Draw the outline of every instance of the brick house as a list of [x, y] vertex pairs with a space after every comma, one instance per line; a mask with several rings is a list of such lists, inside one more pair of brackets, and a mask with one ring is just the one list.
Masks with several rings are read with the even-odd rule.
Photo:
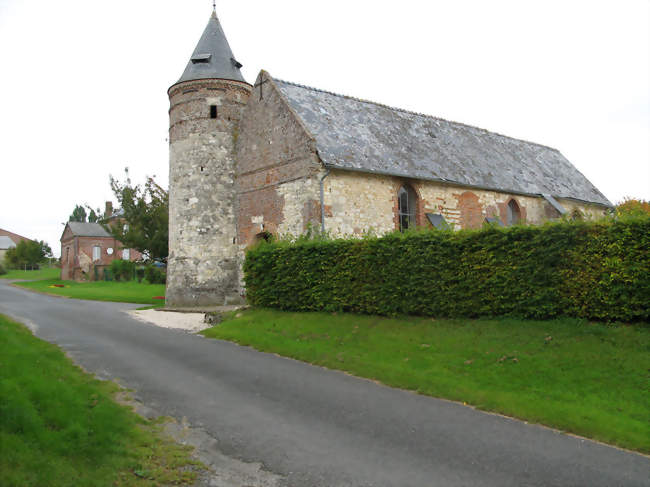
[[612, 205], [558, 150], [466, 125], [279, 80], [262, 70], [252, 86], [244, 80], [218, 19], [214, 12], [180, 79], [169, 88], [170, 108], [170, 204], [167, 303], [171, 305], [222, 304], [237, 300], [241, 292], [241, 266], [246, 247], [269, 235], [299, 235], [311, 226], [337, 237], [361, 235], [370, 231], [379, 234], [416, 227], [453, 225], [456, 229], [481, 227], [485, 223], [508, 225], [524, 222], [536, 224], [565, 215], [580, 214], [588, 218], [602, 216]]
[[132, 249], [125, 249], [119, 241], [114, 238], [98, 223], [74, 222], [67, 222], [61, 238], [61, 280], [88, 280], [103, 279], [104, 271], [115, 259], [122, 259], [134, 261], [142, 259], [141, 253]]

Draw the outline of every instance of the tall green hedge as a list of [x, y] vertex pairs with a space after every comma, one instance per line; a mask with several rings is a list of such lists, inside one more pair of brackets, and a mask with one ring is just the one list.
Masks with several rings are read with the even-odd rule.
[[456, 232], [432, 231], [353, 240], [329, 240], [265, 243], [247, 252], [244, 268], [248, 301], [255, 305], [291, 310], [347, 311], [382, 315], [409, 314], [443, 317], [514, 316], [539, 319], [560, 316], [572, 316], [607, 321], [650, 321], [650, 218], [620, 221], [582, 222], [561, 222], [538, 226], [520, 226]]

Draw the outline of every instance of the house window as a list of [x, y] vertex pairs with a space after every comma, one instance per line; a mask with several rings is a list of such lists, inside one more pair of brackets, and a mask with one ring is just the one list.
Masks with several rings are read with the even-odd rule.
[[402, 232], [410, 228], [415, 228], [416, 224], [417, 196], [414, 190], [408, 185], [403, 185], [398, 192], [398, 206], [399, 228]]
[[514, 199], [511, 199], [508, 204], [507, 209], [507, 225], [514, 225], [520, 222], [521, 218], [521, 214], [520, 207]]
[[217, 117], [217, 106], [215, 105], [210, 105], [210, 118], [212, 119], [216, 119]]
[[125, 260], [130, 260], [130, 249], [124, 249], [122, 253], [122, 258]]
[[94, 246], [93, 249], [93, 261], [96, 261], [100, 260], [101, 256], [101, 247], [99, 246]]
[[66, 249], [66, 262], [70, 262], [70, 256], [69, 258], [70, 249], [68, 246]]

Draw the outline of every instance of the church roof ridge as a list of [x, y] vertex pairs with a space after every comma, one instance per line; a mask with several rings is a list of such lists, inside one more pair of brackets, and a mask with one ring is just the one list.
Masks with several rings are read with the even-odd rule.
[[370, 104], [395, 111], [427, 118], [457, 125], [484, 132], [488, 134], [495, 135], [508, 139], [533, 145], [560, 153], [558, 149], [547, 145], [527, 140], [506, 135], [480, 127], [462, 122], [453, 121], [432, 115], [389, 105], [383, 103], [357, 97], [351, 95], [347, 95], [317, 88], [310, 86], [273, 77], [275, 81], [305, 89], [338, 97], [352, 100], [363, 103]]

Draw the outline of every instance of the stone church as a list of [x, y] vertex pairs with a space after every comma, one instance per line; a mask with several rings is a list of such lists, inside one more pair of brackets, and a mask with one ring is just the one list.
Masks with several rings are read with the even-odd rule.
[[170, 236], [167, 289], [167, 306], [195, 306], [228, 304], [242, 299], [241, 268], [245, 248], [270, 235], [302, 234], [309, 228], [320, 229], [335, 237], [353, 236], [371, 232], [378, 234], [415, 227], [452, 225], [456, 228], [479, 228], [486, 222], [501, 225], [536, 223], [578, 212], [587, 217], [601, 216], [612, 204], [560, 152], [552, 148], [500, 135], [478, 128], [276, 79], [262, 70], [253, 85], [245, 81], [214, 11], [181, 77], [170, 89]]

